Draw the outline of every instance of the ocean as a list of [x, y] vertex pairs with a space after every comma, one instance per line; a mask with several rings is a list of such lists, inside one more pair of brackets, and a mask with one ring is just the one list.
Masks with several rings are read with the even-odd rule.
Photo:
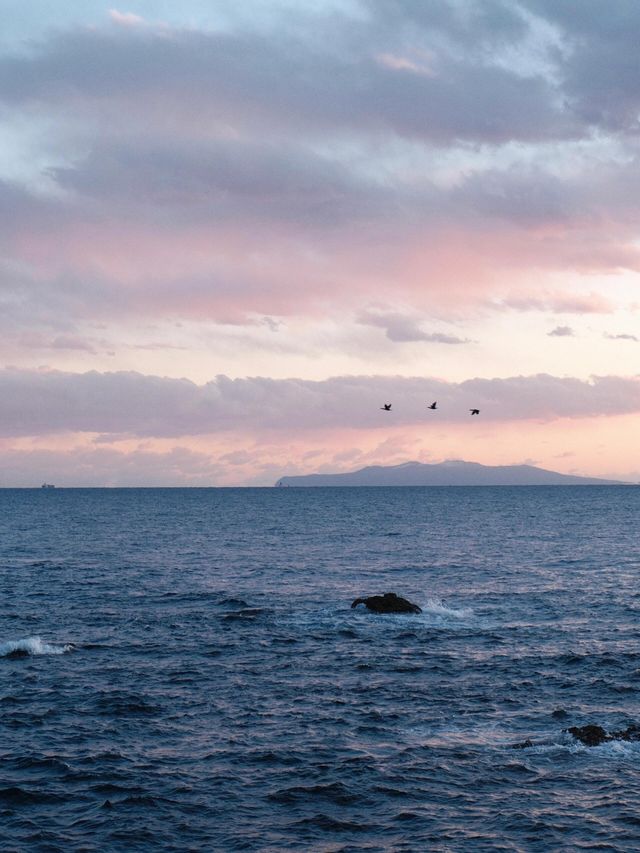
[[[0, 490], [0, 850], [13, 851], [456, 851], [640, 850], [640, 743], [611, 742], [589, 749], [563, 729], [592, 722], [612, 731], [640, 721], [640, 489], [631, 487]], [[393, 591], [421, 605], [422, 615], [378, 615], [350, 607], [353, 598]], [[512, 748], [528, 738], [531, 748]]]

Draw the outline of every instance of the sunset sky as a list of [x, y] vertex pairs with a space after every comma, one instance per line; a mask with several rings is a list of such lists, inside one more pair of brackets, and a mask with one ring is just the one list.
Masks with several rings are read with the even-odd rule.
[[0, 58], [0, 485], [271, 485], [284, 474], [354, 470], [369, 464], [465, 459], [488, 464], [532, 463], [562, 472], [640, 480], [637, 450], [640, 419], [640, 3], [632, 0], [342, 0], [134, 2], [115, 9], [94, 0], [3, 0]]

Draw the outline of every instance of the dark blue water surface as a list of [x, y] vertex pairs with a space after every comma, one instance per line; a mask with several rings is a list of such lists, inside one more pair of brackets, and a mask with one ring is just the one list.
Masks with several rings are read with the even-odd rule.
[[[593, 721], [611, 730], [640, 720], [640, 489], [619, 487], [524, 488], [0, 490], [0, 848], [4, 851], [491, 851], [640, 850], [640, 744], [615, 742], [587, 749], [561, 730]], [[354, 597], [389, 591], [405, 595], [424, 607], [421, 616], [378, 616], [349, 606]], [[532, 738], [534, 748], [514, 751], [512, 743]]]

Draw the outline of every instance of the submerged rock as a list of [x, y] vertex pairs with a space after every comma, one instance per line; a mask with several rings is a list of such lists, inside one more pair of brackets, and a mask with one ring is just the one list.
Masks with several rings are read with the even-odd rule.
[[631, 724], [624, 730], [612, 733], [614, 739], [632, 742], [640, 741], [640, 726], [635, 724]]
[[[615, 741], [634, 742], [640, 742], [640, 726], [633, 724], [629, 725], [626, 729], [616, 731], [608, 732], [601, 726], [593, 724], [589, 724], [581, 727], [576, 726], [564, 729], [563, 732], [569, 733], [577, 740], [586, 746], [591, 747], [599, 746], [604, 743]], [[511, 745], [515, 749], [523, 749], [535, 746], [531, 739]]]
[[514, 744], [512, 746], [513, 749], [523, 749], [533, 747], [534, 743], [530, 739], [526, 739], [525, 741]]
[[22, 648], [16, 648], [4, 655], [9, 659], [19, 659], [26, 658], [30, 656], [30, 652], [26, 649]]
[[588, 746], [596, 746], [606, 742], [616, 741], [635, 742], [640, 741], [640, 726], [631, 723], [626, 729], [615, 731], [608, 733], [601, 727], [596, 725], [588, 725], [581, 727], [572, 727], [565, 730], [583, 743]]
[[417, 605], [393, 593], [386, 593], [383, 595], [378, 595], [365, 598], [356, 598], [350, 607], [354, 608], [363, 603], [370, 611], [377, 613], [411, 613], [418, 614], [422, 612], [421, 608]]

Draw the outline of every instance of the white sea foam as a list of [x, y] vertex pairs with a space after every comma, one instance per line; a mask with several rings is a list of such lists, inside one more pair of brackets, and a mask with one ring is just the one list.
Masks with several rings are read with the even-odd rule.
[[74, 645], [70, 644], [58, 646], [42, 642], [41, 637], [35, 636], [22, 639], [8, 641], [0, 644], [0, 658], [18, 652], [22, 652], [31, 655], [56, 655], [63, 654], [72, 650]]
[[558, 739], [538, 743], [534, 741], [533, 746], [526, 748], [521, 753], [527, 756], [544, 755], [560, 752], [567, 752], [571, 754], [583, 754], [588, 755], [595, 759], [605, 760], [616, 759], [627, 759], [632, 758], [636, 761], [640, 750], [640, 742], [613, 741], [590, 747], [567, 735], [562, 734]]
[[522, 743], [525, 739], [508, 729], [500, 728], [496, 723], [467, 729], [462, 728], [412, 727], [406, 730], [408, 743], [418, 741], [423, 745], [439, 749], [470, 747], [497, 749], [516, 760], [531, 758], [535, 756], [552, 756], [559, 753], [580, 754], [590, 755], [593, 759], [620, 759], [637, 758], [640, 752], [640, 742], [610, 741], [594, 747], [587, 746], [566, 732], [530, 731], [527, 740], [531, 740], [531, 746], [516, 749], [516, 744]]
[[426, 604], [422, 607], [423, 613], [441, 617], [443, 618], [464, 619], [473, 615], [473, 611], [469, 608], [463, 608], [457, 609], [451, 608], [443, 604], [441, 600], [432, 598], [428, 600]]

